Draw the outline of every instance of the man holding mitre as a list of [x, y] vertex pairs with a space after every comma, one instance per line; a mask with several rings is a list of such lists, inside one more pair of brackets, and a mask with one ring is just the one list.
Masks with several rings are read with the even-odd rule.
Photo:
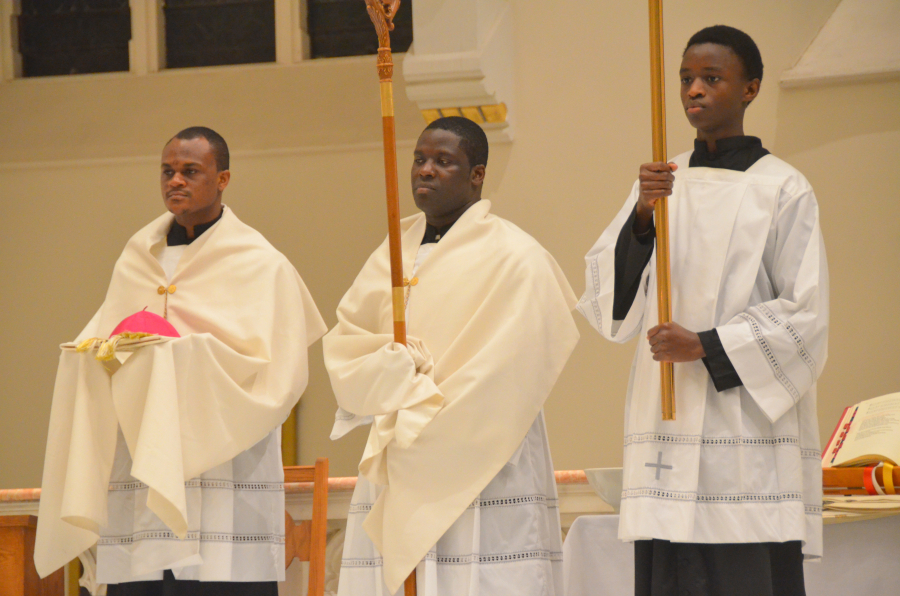
[[[692, 594], [716, 596], [795, 596], [804, 594], [802, 560], [822, 556], [821, 469], [816, 411], [816, 383], [827, 358], [828, 276], [816, 198], [808, 181], [797, 170], [766, 151], [758, 138], [743, 135], [743, 113], [759, 92], [763, 68], [758, 48], [749, 35], [728, 26], [703, 28], [689, 40], [680, 66], [681, 98], [688, 120], [698, 130], [694, 149], [665, 162], [643, 164], [629, 199], [586, 257], [587, 288], [577, 308], [605, 338], [621, 343], [640, 335], [626, 403], [623, 487], [619, 538], [635, 542], [636, 594], [643, 596]], [[653, 212], [656, 200], [669, 195], [673, 323], [658, 324]], [[674, 362], [677, 419], [663, 422], [660, 411], [660, 362]]]
[[168, 211], [131, 237], [115, 267], [104, 304], [74, 343], [82, 352], [64, 349], [58, 369], [44, 470], [35, 560], [39, 574], [48, 574], [97, 543], [97, 582], [108, 584], [109, 596], [206, 595], [276, 596], [278, 581], [284, 578], [284, 497], [279, 428], [307, 385], [307, 347], [324, 333], [325, 325], [299, 275], [287, 259], [221, 202], [230, 178], [228, 147], [221, 136], [206, 127], [191, 127], [180, 132], [164, 146], [161, 168], [161, 190]]
[[471, 120], [453, 116], [432, 122], [417, 140], [411, 174], [415, 204], [423, 212], [401, 221], [409, 345], [394, 344], [388, 244], [384, 242], [370, 257], [337, 308], [338, 323], [323, 340], [326, 364], [339, 406], [332, 438], [339, 438], [357, 426], [372, 424], [350, 510], [339, 585], [340, 595], [357, 596], [397, 593], [406, 577], [416, 569], [419, 595], [514, 594], [550, 596], [562, 594], [561, 542], [556, 487], [541, 408], [579, 337], [570, 312], [576, 300], [558, 264], [533, 238], [509, 222], [490, 213], [491, 203], [480, 199], [489, 149], [484, 131]]

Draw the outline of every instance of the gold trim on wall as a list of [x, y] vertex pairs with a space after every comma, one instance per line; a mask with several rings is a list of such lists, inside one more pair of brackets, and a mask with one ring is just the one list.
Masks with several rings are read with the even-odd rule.
[[505, 103], [500, 103], [500, 104], [484, 106], [480, 106], [480, 109], [485, 118], [486, 122], [491, 123], [502, 123], [506, 121], [508, 113]]
[[428, 109], [420, 111], [422, 114], [427, 124], [429, 124], [435, 120], [441, 117], [441, 113], [439, 109]]
[[483, 124], [485, 120], [481, 111], [478, 106], [473, 106], [469, 107], [465, 107], [461, 108], [462, 115], [467, 118], [479, 124]]
[[467, 118], [479, 124], [491, 123], [492, 124], [505, 122], [508, 114], [506, 105], [503, 103], [490, 105], [440, 108], [421, 110], [422, 115], [428, 125], [440, 117], [459, 116]]

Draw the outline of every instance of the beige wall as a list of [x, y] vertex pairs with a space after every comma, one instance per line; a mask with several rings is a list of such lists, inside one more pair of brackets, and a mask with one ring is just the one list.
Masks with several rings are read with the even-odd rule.
[[[0, 488], [39, 485], [58, 344], [75, 336], [102, 300], [114, 261], [129, 236], [163, 209], [157, 185], [158, 152], [168, 136], [186, 125], [203, 124], [220, 130], [232, 146], [232, 178], [225, 201], [291, 259], [307, 283], [329, 325], [335, 322], [334, 307], [384, 233], [383, 194], [377, 88], [372, 58], [324, 60], [290, 67], [223, 68], [164, 73], [150, 76], [104, 75], [0, 83], [0, 281], [0, 326], [4, 338], [0, 347]], [[900, 146], [900, 81], [788, 90], [778, 88], [779, 73], [793, 65], [838, 1], [770, 0], [740, 4], [693, 0], [669, 5], [666, 17], [670, 155], [690, 148], [692, 134], [677, 104], [677, 58], [688, 36], [701, 26], [722, 22], [745, 28], [760, 44], [767, 70], [760, 97], [748, 113], [746, 132], [761, 136], [769, 149], [804, 172], [818, 192], [832, 281], [831, 350], [819, 393], [822, 434], [827, 435], [844, 404], [900, 389], [900, 374], [888, 342], [900, 327], [895, 297], [900, 295], [900, 202], [891, 179]], [[644, 4], [585, 1], [541, 2], [514, 0], [516, 31], [516, 141], [492, 147], [487, 189], [496, 211], [530, 232], [557, 257], [578, 294], [583, 290], [582, 257], [621, 204], [649, 150], [649, 93]], [[583, 337], [545, 409], [557, 469], [618, 465], [621, 457], [623, 400], [634, 345], [618, 346], [603, 341], [578, 318]], [[322, 454], [331, 458], [333, 475], [353, 475], [366, 435], [358, 430], [336, 444], [327, 439], [335, 406], [317, 344], [312, 347], [312, 379], [300, 407], [300, 460], [306, 464]], [[414, 209], [405, 182], [412, 143], [424, 123], [399, 84], [396, 93], [403, 211]]]

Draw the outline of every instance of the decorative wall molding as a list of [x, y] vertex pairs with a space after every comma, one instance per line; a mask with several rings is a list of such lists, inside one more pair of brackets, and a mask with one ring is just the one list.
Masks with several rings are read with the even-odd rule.
[[402, 66], [408, 98], [417, 104], [427, 122], [441, 115], [462, 115], [473, 119], [484, 127], [491, 141], [510, 141], [513, 135], [514, 99], [514, 33], [511, 1], [505, 0], [416, 0], [413, 15], [413, 44], [403, 59]]
[[842, 0], [795, 66], [782, 74], [780, 81], [781, 87], [799, 87], [885, 79], [900, 78], [900, 3], [896, 0]]
[[[160, 157], [156, 155], [142, 155], [140, 156], [61, 160], [31, 161], [18, 161], [0, 162], [0, 173], [7, 171], [24, 171], [48, 169], [105, 167], [119, 165], [151, 165], [157, 168]], [[250, 159], [268, 157], [277, 157], [329, 153], [339, 153], [383, 151], [383, 142], [371, 142], [361, 143], [326, 145], [317, 145], [251, 150], [237, 150], [230, 153], [232, 159]], [[404, 139], [397, 141], [397, 147], [404, 149], [413, 149], [417, 142], [413, 140]]]

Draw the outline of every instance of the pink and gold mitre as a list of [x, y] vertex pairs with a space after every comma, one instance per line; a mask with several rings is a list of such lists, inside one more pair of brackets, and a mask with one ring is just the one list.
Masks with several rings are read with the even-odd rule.
[[107, 361], [114, 359], [117, 345], [123, 340], [135, 340], [155, 336], [179, 338], [180, 334], [165, 318], [150, 312], [145, 309], [125, 318], [114, 329], [108, 339], [94, 338], [87, 339], [78, 345], [77, 350], [81, 352], [89, 351], [98, 346], [96, 360]]
[[139, 334], [143, 337], [154, 335], [177, 338], [181, 336], [177, 331], [167, 320], [160, 316], [153, 313], [142, 310], [122, 320], [111, 333], [110, 339], [122, 334]]

